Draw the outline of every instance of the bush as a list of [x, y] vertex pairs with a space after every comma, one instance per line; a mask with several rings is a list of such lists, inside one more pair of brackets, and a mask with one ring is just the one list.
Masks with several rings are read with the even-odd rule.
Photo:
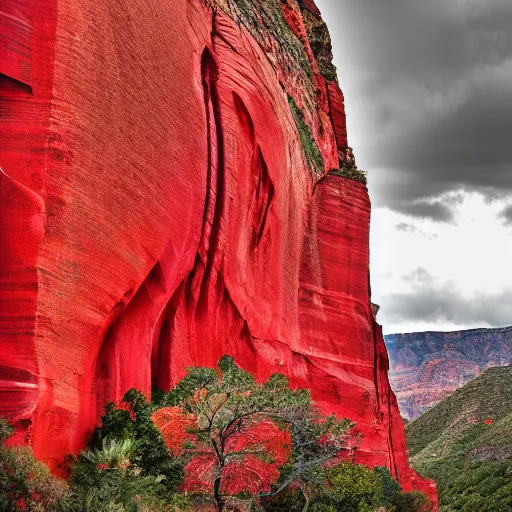
[[10, 437], [14, 434], [14, 429], [4, 418], [0, 418], [0, 446]]
[[287, 488], [275, 496], [266, 499], [265, 510], [269, 512], [295, 512], [302, 511], [305, 503], [303, 494], [300, 490]]
[[310, 512], [337, 512], [337, 509], [332, 505], [330, 505], [322, 503], [314, 503], [310, 508]]
[[118, 440], [111, 440], [104, 438], [102, 442], [102, 448], [90, 449], [83, 452], [75, 463], [70, 483], [70, 490], [63, 502], [62, 507], [65, 512], [163, 512], [188, 509], [188, 501], [182, 497], [170, 494], [165, 485], [165, 476], [144, 475], [141, 469], [133, 461], [139, 444], [132, 439]]
[[141, 476], [139, 467], [103, 468], [82, 458], [75, 465], [72, 477], [70, 490], [63, 503], [63, 510], [67, 512], [136, 512], [144, 509], [154, 511], [164, 511], [169, 510], [166, 501], [167, 490], [162, 484], [162, 478], [150, 476]]
[[402, 490], [398, 482], [394, 480], [389, 470], [385, 467], [380, 466], [374, 468], [374, 472], [379, 476], [381, 485], [381, 505], [388, 507], [395, 505], [398, 498]]
[[60, 502], [67, 490], [67, 483], [51, 475], [47, 466], [36, 460], [29, 448], [25, 447], [10, 448], [3, 445], [5, 441], [14, 431], [4, 419], [0, 419], [0, 511], [5, 512], [32, 511], [37, 512], [55, 512], [59, 510]]
[[125, 439], [120, 441], [113, 439], [104, 438], [102, 442], [102, 449], [92, 449], [83, 451], [81, 456], [101, 469], [112, 468], [122, 468], [130, 465], [130, 458], [132, 458], [137, 446], [136, 441], [129, 439]]
[[138, 442], [133, 439], [101, 439], [101, 448], [91, 448], [83, 451], [74, 464], [69, 484], [51, 475], [47, 466], [35, 459], [28, 447], [9, 448], [2, 444], [14, 431], [5, 420], [0, 420], [0, 512], [7, 512], [175, 512], [192, 510], [186, 496], [170, 492], [165, 483], [165, 475], [146, 475], [133, 461], [139, 448]]
[[96, 429], [91, 444], [92, 449], [101, 450], [105, 439], [119, 442], [130, 440], [136, 442], [132, 456], [133, 461], [140, 469], [142, 476], [164, 477], [163, 484], [172, 495], [177, 489], [183, 480], [183, 461], [177, 458], [171, 458], [162, 435], [151, 418], [155, 408], [139, 391], [132, 389], [127, 392], [120, 404], [107, 404], [105, 414], [101, 420], [101, 426]]
[[345, 512], [374, 512], [377, 507], [381, 504], [382, 494], [382, 487], [379, 475], [365, 466], [346, 462], [326, 470], [327, 481], [326, 486], [327, 500], [321, 500], [327, 504], [332, 505], [338, 510], [342, 510]]
[[396, 512], [429, 512], [432, 510], [432, 506], [427, 495], [423, 493], [416, 491], [409, 492], [405, 492], [401, 493], [397, 496], [394, 504]]

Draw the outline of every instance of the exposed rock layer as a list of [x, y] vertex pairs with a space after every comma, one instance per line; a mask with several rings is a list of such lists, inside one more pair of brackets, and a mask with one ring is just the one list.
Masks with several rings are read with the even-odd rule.
[[241, 366], [264, 378], [277, 371], [287, 374], [294, 386], [308, 386], [321, 409], [354, 419], [359, 435], [355, 459], [370, 465], [387, 465], [406, 488], [423, 488], [435, 498], [435, 488], [408, 467], [403, 428], [387, 377], [387, 356], [382, 335], [371, 309], [368, 272], [369, 199], [365, 184], [328, 174], [349, 156], [342, 94], [319, 40], [328, 45], [328, 34], [312, 0], [305, 2], [270, 0], [203, 1], [197, 0], [98, 2], [87, 0], [8, 0], [0, 14], [7, 36], [0, 44], [13, 50], [8, 64], [1, 67], [2, 142], [0, 308], [0, 413], [18, 424], [18, 441], [32, 443], [36, 455], [57, 469], [62, 458], [83, 448], [106, 401], [119, 400], [131, 386], [150, 394], [152, 384], [167, 388], [183, 377], [187, 365], [213, 365], [223, 354], [231, 354]]
[[412, 420], [418, 417], [422, 412], [436, 404], [488, 368], [512, 364], [512, 327], [489, 329], [478, 329], [450, 332], [425, 332], [387, 335], [385, 339], [391, 363], [390, 381], [396, 394], [401, 412], [404, 417]]

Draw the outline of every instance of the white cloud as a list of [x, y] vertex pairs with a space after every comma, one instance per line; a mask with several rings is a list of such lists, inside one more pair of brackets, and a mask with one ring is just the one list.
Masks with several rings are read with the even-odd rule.
[[[510, 269], [512, 258], [512, 227], [502, 222], [500, 216], [508, 204], [504, 199], [490, 201], [481, 193], [459, 191], [432, 198], [437, 202], [449, 205], [453, 213], [453, 223], [441, 223], [409, 216], [384, 208], [378, 208], [373, 211], [371, 242], [372, 284], [373, 301], [381, 305], [379, 320], [383, 325], [386, 333], [411, 331], [456, 329], [492, 325], [501, 322], [512, 324], [512, 304], [507, 320], [507, 293], [512, 290], [512, 273]], [[421, 318], [422, 311], [415, 302], [415, 297], [429, 302], [429, 307], [425, 304], [425, 318]], [[458, 307], [450, 307], [448, 300], [458, 302]], [[403, 304], [404, 312], [395, 311], [399, 304]], [[495, 299], [498, 305], [490, 309], [489, 305]], [[475, 322], [467, 315], [464, 311], [471, 311]], [[440, 307], [435, 307], [435, 300]]]

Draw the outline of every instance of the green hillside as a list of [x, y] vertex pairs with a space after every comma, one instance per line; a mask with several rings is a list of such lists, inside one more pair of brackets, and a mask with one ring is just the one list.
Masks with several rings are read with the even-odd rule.
[[406, 431], [412, 466], [423, 475], [434, 479], [438, 484], [442, 512], [512, 512], [512, 366], [488, 370], [415, 420], [407, 425]]

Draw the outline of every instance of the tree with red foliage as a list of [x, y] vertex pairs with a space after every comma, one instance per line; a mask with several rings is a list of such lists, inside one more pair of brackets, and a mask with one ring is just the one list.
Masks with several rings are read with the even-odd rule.
[[[344, 442], [342, 436], [350, 426], [349, 422], [329, 418], [322, 421], [312, 406], [309, 391], [303, 389], [291, 390], [288, 381], [283, 375], [275, 374], [262, 384], [258, 384], [253, 376], [238, 367], [230, 357], [225, 356], [218, 363], [220, 372], [206, 368], [192, 368], [188, 370], [188, 375], [172, 390], [164, 396], [163, 403], [170, 408], [181, 407], [183, 412], [174, 419], [179, 419], [181, 414], [188, 414], [195, 419], [195, 425], [189, 424], [188, 433], [193, 435], [193, 439], [178, 435], [176, 439], [185, 440], [183, 453], [188, 459], [184, 489], [212, 493], [217, 511], [222, 511], [228, 502], [239, 499], [242, 494], [250, 495], [254, 499], [273, 494], [271, 489], [282, 479], [281, 468], [286, 465], [290, 467], [285, 478], [279, 485], [279, 491], [312, 471], [316, 467], [340, 450]], [[309, 442], [318, 443], [325, 447], [314, 450], [306, 446], [310, 443], [304, 438], [309, 434], [315, 434]], [[167, 425], [159, 426], [162, 431], [172, 432], [176, 425], [174, 420], [174, 426]], [[157, 411], [154, 416], [158, 426], [158, 418], [166, 413]], [[291, 462], [290, 457], [292, 453], [303, 455]], [[306, 461], [304, 454], [312, 454], [311, 460]], [[301, 445], [293, 446], [293, 439]]]
[[186, 442], [191, 443], [195, 438], [189, 431], [197, 426], [196, 418], [192, 414], [188, 413], [181, 407], [166, 407], [158, 409], [152, 416], [152, 419], [164, 438], [165, 443], [170, 455], [176, 457], [181, 456], [184, 451]]

